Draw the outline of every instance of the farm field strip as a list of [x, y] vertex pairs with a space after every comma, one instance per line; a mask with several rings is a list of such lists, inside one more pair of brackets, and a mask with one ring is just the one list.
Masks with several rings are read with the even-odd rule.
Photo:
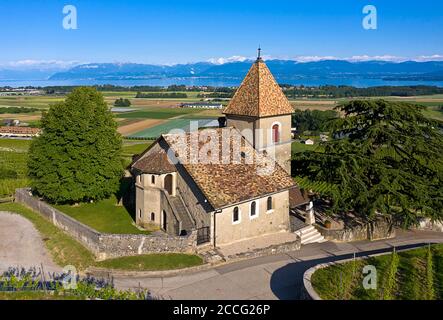
[[162, 134], [166, 134], [174, 129], [181, 129], [185, 131], [189, 130], [191, 120], [192, 121], [197, 121], [200, 128], [215, 120], [213, 119], [196, 119], [181, 118], [175, 119], [170, 120], [165, 123], [143, 130], [129, 136], [131, 138], [154, 138], [154, 139], [158, 137]]
[[146, 120], [142, 120], [135, 122], [123, 125], [118, 128], [118, 132], [123, 135], [130, 135], [141, 131], [152, 127], [163, 123], [168, 120], [156, 119], [144, 119]]

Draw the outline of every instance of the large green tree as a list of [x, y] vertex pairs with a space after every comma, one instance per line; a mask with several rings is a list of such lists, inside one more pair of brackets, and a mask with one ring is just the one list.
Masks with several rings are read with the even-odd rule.
[[325, 152], [306, 152], [296, 162], [295, 174], [307, 178], [313, 184], [321, 182], [329, 186], [324, 193], [333, 202], [333, 212], [352, 212], [367, 222], [373, 221], [378, 214], [383, 214], [395, 221], [407, 226], [415, 224], [420, 217], [429, 217], [434, 220], [443, 220], [443, 135], [437, 123], [425, 117], [421, 111], [425, 108], [414, 104], [379, 100], [359, 100], [346, 103], [336, 108], [345, 116], [331, 122], [334, 140], [324, 143]]
[[94, 89], [85, 87], [76, 89], [68, 95], [65, 101], [51, 107], [48, 112], [43, 115], [41, 123], [43, 131], [42, 135], [35, 139], [31, 145], [28, 166], [32, 189], [39, 195], [52, 202], [59, 203], [72, 203], [104, 199], [118, 190], [120, 179], [123, 173], [123, 166], [120, 156], [122, 145], [121, 137], [117, 131], [117, 125], [102, 95]]

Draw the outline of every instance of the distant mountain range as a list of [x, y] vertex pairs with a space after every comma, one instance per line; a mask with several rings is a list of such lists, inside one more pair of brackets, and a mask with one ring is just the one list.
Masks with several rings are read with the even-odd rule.
[[[221, 64], [217, 64], [206, 62], [172, 65], [173, 66], [127, 63], [94, 63], [79, 65], [67, 70], [59, 71], [37, 70], [14, 70], [0, 69], [0, 79], [38, 79], [61, 80], [97, 80], [101, 81], [112, 80], [136, 80], [174, 78], [207, 78], [230, 79], [242, 79], [250, 68], [252, 61], [244, 61]], [[381, 61], [352, 62], [341, 60], [328, 60], [312, 62], [300, 62], [288, 60], [268, 60], [266, 63], [280, 83], [293, 79], [327, 78], [331, 79], [348, 78], [379, 79], [394, 80], [443, 81], [443, 61], [418, 62], [410, 61], [400, 63]]]
[[[280, 60], [268, 60], [266, 62], [271, 71], [280, 82], [291, 79], [299, 79], [316, 77], [323, 78], [359, 77], [364, 78], [385, 78], [403, 80], [409, 80], [413, 78], [420, 78], [420, 80], [443, 80], [443, 61], [431, 62], [417, 62], [411, 61], [399, 63], [379, 61], [351, 62], [340, 60], [331, 60], [301, 63], [296, 61]], [[161, 78], [188, 78], [192, 77], [209, 78], [243, 78], [251, 66], [252, 61], [244, 61], [221, 64], [214, 64], [205, 62], [189, 64], [182, 64], [170, 66], [163, 66], [144, 64], [117, 64], [111, 63], [79, 65], [67, 71], [54, 74], [48, 79], [53, 80], [131, 80]]]

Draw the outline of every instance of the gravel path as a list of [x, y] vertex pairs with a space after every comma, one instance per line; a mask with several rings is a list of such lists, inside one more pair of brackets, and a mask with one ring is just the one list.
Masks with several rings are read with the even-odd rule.
[[45, 246], [41, 236], [30, 221], [19, 215], [5, 212], [0, 212], [0, 270], [7, 270], [10, 266], [30, 267], [43, 265], [46, 271], [56, 271], [60, 269], [53, 261]]

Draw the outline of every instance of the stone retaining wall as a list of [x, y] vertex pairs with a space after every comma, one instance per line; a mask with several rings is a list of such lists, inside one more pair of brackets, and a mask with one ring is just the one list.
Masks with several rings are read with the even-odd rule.
[[147, 235], [117, 234], [111, 234], [101, 233], [87, 226], [56, 209], [44, 202], [32, 196], [30, 189], [17, 189], [15, 196], [16, 201], [29, 207], [43, 216], [56, 226], [63, 230], [77, 240], [94, 253], [99, 260], [114, 258], [125, 256], [167, 252], [188, 253], [195, 252], [196, 246], [196, 232], [193, 232], [189, 235], [181, 237], [158, 233]]
[[315, 225], [318, 231], [322, 234], [325, 239], [330, 240], [344, 242], [366, 240], [374, 240], [387, 239], [395, 237], [395, 229], [388, 223], [382, 220], [380, 220], [371, 224], [353, 226], [352, 228], [336, 229], [327, 229], [319, 225]]

